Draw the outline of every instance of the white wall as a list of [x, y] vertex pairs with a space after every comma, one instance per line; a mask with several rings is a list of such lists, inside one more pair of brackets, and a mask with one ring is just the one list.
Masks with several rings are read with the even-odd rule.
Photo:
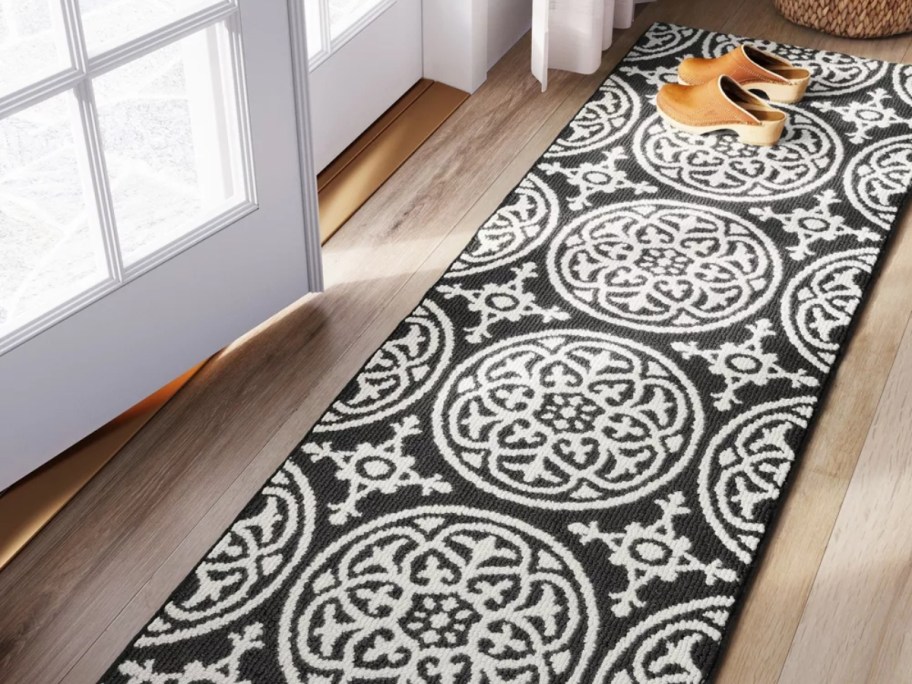
[[423, 12], [424, 77], [472, 93], [486, 80], [487, 72], [531, 27], [532, 0], [423, 0], [422, 8]]
[[488, 7], [487, 50], [487, 69], [493, 67], [520, 38], [531, 29], [532, 4], [531, 0], [489, 0]]
[[475, 91], [485, 80], [487, 71], [488, 0], [423, 0], [422, 7], [423, 37], [423, 69], [425, 78], [431, 79], [470, 93]]

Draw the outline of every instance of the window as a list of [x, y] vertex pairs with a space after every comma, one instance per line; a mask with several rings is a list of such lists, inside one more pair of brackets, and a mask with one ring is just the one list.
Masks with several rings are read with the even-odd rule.
[[0, 0], [0, 353], [94, 301], [256, 208], [243, 82], [242, 53], [236, 0]]
[[384, 11], [394, 4], [396, 0], [304, 0], [309, 63], [311, 71]]

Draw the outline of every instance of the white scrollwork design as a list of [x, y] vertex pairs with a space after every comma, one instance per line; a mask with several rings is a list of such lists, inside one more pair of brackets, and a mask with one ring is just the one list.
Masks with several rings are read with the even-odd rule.
[[545, 158], [553, 158], [583, 154], [591, 151], [604, 149], [627, 134], [641, 114], [641, 98], [624, 79], [616, 75], [608, 77], [590, 101], [586, 103], [578, 113], [569, 123], [564, 131], [544, 154]]
[[271, 479], [249, 507], [248, 512], [231, 526], [135, 642], [138, 647], [170, 643], [207, 634], [250, 612], [272, 595], [295, 568], [309, 546], [314, 527], [315, 501], [310, 486], [300, 469], [289, 460]]
[[612, 532], [601, 529], [597, 521], [570, 524], [569, 530], [578, 536], [583, 545], [598, 541], [610, 549], [609, 562], [624, 569], [627, 576], [627, 585], [623, 590], [609, 594], [613, 600], [612, 611], [618, 617], [630, 616], [637, 608], [645, 607], [647, 603], [639, 594], [640, 590], [645, 590], [654, 582], [674, 583], [683, 575], [693, 573], [701, 574], [706, 585], [711, 586], [718, 582], [735, 582], [738, 573], [724, 565], [719, 558], [705, 563], [695, 556], [691, 539], [675, 530], [675, 518], [687, 518], [691, 513], [681, 492], [674, 492], [667, 497], [655, 500], [662, 513], [659, 518], [647, 525], [637, 521], [628, 523], [623, 531]]
[[538, 278], [538, 270], [536, 262], [526, 262], [520, 266], [511, 269], [512, 276], [510, 280], [504, 283], [493, 281], [486, 282], [479, 289], [469, 289], [458, 283], [453, 285], [439, 285], [438, 290], [447, 299], [460, 298], [466, 300], [468, 311], [479, 315], [478, 325], [462, 329], [466, 334], [465, 340], [471, 344], [478, 344], [492, 337], [491, 328], [502, 322], [517, 323], [528, 317], [538, 318], [544, 324], [570, 319], [570, 314], [556, 307], [545, 308], [539, 305], [535, 294], [526, 288], [526, 283]]
[[579, 682], [593, 652], [599, 622], [592, 586], [570, 552], [549, 536], [516, 519], [467, 507], [433, 507], [386, 516], [353, 531], [323, 550], [294, 587], [282, 615], [279, 638], [280, 660], [288, 682], [378, 682], [408, 684], [439, 682], [489, 682], [516, 681], [533, 684]]
[[444, 277], [455, 278], [488, 271], [518, 260], [536, 248], [552, 235], [560, 219], [560, 202], [554, 190], [534, 173], [529, 173], [502, 206], [480, 227], [472, 241], [450, 267]]
[[451, 358], [454, 344], [454, 332], [452, 324], [441, 308], [432, 301], [426, 300], [402, 323], [394, 334], [375, 353], [355, 378], [342, 392], [314, 428], [314, 432], [338, 431], [374, 422], [404, 410], [425, 395], [437, 380]]
[[699, 684], [704, 681], [707, 665], [722, 638], [723, 632], [736, 599], [729, 596], [712, 596], [673, 606], [650, 615], [626, 633], [604, 659], [593, 681], [599, 684]]
[[834, 363], [845, 334], [863, 294], [864, 287], [880, 252], [874, 247], [833, 254], [813, 262], [790, 280], [782, 299], [782, 320], [784, 329], [790, 341], [805, 359], [822, 371], [828, 371]]
[[242, 659], [246, 654], [264, 649], [263, 626], [260, 622], [245, 626], [240, 632], [234, 632], [228, 635], [230, 650], [227, 655], [208, 664], [204, 664], [200, 659], [183, 663], [183, 669], [179, 671], [167, 671], [158, 669], [154, 658], [139, 660], [126, 660], [118, 665], [118, 672], [126, 677], [129, 684], [253, 684], [253, 681], [242, 676]]
[[548, 266], [555, 289], [571, 305], [612, 324], [653, 332], [669, 333], [702, 331], [727, 326], [752, 314], [768, 301], [781, 279], [781, 263], [776, 246], [764, 233], [736, 214], [706, 207], [696, 212], [690, 206], [674, 202], [646, 200], [613, 204], [585, 214], [562, 230], [549, 247]]
[[696, 196], [720, 201], [745, 202], [773, 201], [808, 193], [834, 177], [844, 156], [843, 144], [833, 128], [820, 117], [804, 109], [791, 108], [789, 122], [781, 139], [775, 146], [763, 147], [745, 144], [732, 134], [691, 135], [669, 127], [656, 114], [644, 120], [637, 128], [634, 139], [634, 151], [638, 161], [651, 176], [664, 184]]
[[341, 501], [329, 503], [328, 508], [332, 511], [328, 517], [331, 524], [342, 525], [362, 515], [358, 507], [360, 502], [373, 494], [394, 494], [405, 488], [418, 488], [421, 494], [425, 496], [435, 493], [445, 494], [451, 492], [451, 486], [437, 473], [423, 475], [416, 468], [416, 459], [405, 445], [410, 437], [422, 435], [418, 416], [411, 415], [392, 425], [392, 437], [380, 443], [362, 442], [352, 450], [339, 449], [329, 442], [318, 444], [310, 441], [301, 447], [301, 451], [316, 461], [327, 460], [332, 462], [336, 468], [336, 478], [348, 485], [347, 496]]
[[845, 174], [845, 189], [851, 203], [868, 219], [882, 229], [889, 229], [898, 213], [898, 209], [912, 182], [912, 135], [903, 135], [885, 139], [868, 146], [851, 160]]
[[827, 243], [848, 237], [860, 242], [878, 242], [881, 238], [881, 234], [864, 225], [849, 220], [841, 213], [836, 210], [837, 206], [843, 203], [833, 189], [827, 189], [814, 196], [814, 205], [810, 207], [793, 206], [787, 212], [770, 206], [760, 207], [751, 207], [748, 211], [762, 221], [778, 223], [784, 231], [796, 238], [796, 243], [785, 248], [793, 260], [800, 261], [812, 256], [816, 253], [817, 243]]
[[436, 445], [457, 471], [473, 484], [500, 497], [534, 507], [575, 510], [612, 507], [644, 497], [680, 472], [692, 457], [703, 428], [703, 415], [696, 389], [679, 368], [652, 349], [624, 339], [582, 330], [559, 330], [514, 337], [484, 349], [457, 367], [447, 380], [435, 405], [433, 421]]
[[628, 54], [625, 58], [624, 62], [650, 61], [680, 52], [695, 44], [705, 32], [699, 29], [672, 24], [657, 23], [645, 34], [641, 40]]
[[909, 107], [912, 107], [912, 65], [906, 64], [893, 65], [893, 72], [892, 76], [893, 80], [894, 90]]
[[788, 382], [793, 389], [820, 386], [819, 378], [808, 374], [804, 368], [789, 370], [780, 364], [779, 354], [766, 350], [764, 340], [778, 336], [769, 319], [760, 319], [746, 326], [747, 337], [739, 342], [725, 340], [716, 348], [701, 348], [697, 342], [673, 342], [671, 346], [686, 359], [699, 358], [706, 362], [709, 373], [720, 377], [724, 385], [723, 390], [712, 393], [715, 408], [720, 411], [728, 411], [743, 402], [737, 393], [752, 386], [763, 387], [773, 382]]
[[735, 417], [712, 439], [700, 464], [698, 491], [703, 515], [718, 538], [744, 563], [750, 563], [763, 536], [772, 507], [779, 498], [816, 403], [814, 397], [798, 397], [761, 404]]
[[830, 100], [812, 102], [811, 106], [824, 113], [837, 115], [840, 121], [853, 124], [855, 127], [848, 137], [851, 142], [857, 145], [865, 144], [876, 132], [898, 126], [905, 126], [907, 130], [912, 127], [912, 119], [907, 115], [901, 115], [895, 108], [888, 105], [887, 101], [894, 99], [884, 88], [878, 88], [868, 93], [868, 100], [857, 98], [843, 104]]

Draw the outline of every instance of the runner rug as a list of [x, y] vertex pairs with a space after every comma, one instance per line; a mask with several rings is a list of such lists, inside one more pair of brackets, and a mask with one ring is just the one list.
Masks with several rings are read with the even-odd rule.
[[655, 113], [654, 95], [686, 55], [723, 55], [742, 38], [658, 23], [645, 34], [424, 298], [342, 392], [310, 433], [115, 663], [103, 681], [135, 684], [191, 682], [421, 683], [698, 682], [711, 673], [830, 376], [912, 181], [912, 68], [757, 40], [750, 41], [813, 70], [808, 97], [787, 109], [790, 119], [782, 142], [771, 148], [744, 147], [731, 133], [697, 137], [668, 130]]

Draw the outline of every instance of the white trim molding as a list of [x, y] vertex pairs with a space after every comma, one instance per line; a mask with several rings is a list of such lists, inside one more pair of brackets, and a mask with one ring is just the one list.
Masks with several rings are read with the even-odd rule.
[[[89, 215], [102, 237], [108, 274], [102, 282], [60, 303], [51, 309], [0, 337], [0, 356], [105, 297], [119, 288], [257, 209], [242, 46], [238, 5], [233, 0], [223, 0], [93, 57], [88, 56], [86, 40], [76, 0], [60, 0], [72, 66], [35, 84], [0, 98], [0, 119], [10, 116], [70, 89], [75, 93], [76, 118], [86, 152], [79, 161], [91, 182], [86, 194], [95, 201], [89, 208]], [[173, 43], [195, 32], [219, 24], [224, 25], [228, 40], [224, 47], [230, 60], [231, 81], [223, 84], [237, 119], [236, 139], [241, 151], [238, 161], [241, 190], [227, 201], [222, 211], [184, 235], [127, 266], [123, 261], [93, 88], [92, 79]]]

